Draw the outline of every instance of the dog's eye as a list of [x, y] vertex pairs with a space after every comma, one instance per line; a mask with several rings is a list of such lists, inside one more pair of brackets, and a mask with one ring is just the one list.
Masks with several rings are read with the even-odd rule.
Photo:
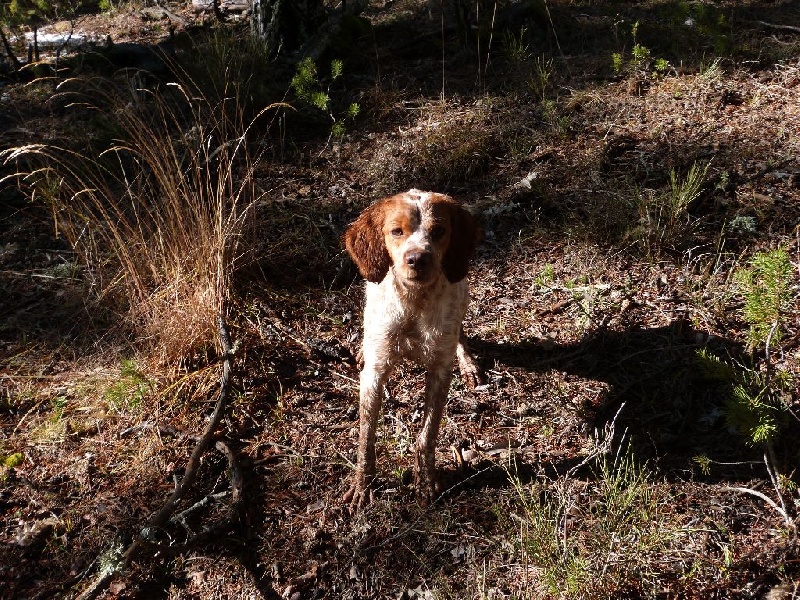
[[442, 225], [438, 225], [433, 227], [431, 231], [431, 237], [436, 240], [442, 238], [446, 232], [446, 230]]
[[392, 229], [391, 232], [392, 236], [397, 237], [402, 237], [403, 235], [403, 229], [399, 227]]

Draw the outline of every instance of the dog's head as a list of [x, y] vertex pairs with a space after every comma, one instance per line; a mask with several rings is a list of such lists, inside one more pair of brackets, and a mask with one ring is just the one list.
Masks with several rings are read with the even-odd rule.
[[391, 267], [397, 278], [407, 285], [425, 285], [435, 281], [442, 273], [452, 284], [466, 277], [469, 262], [480, 239], [481, 232], [471, 214], [447, 195], [413, 189], [406, 192], [382, 199], [364, 210], [345, 232], [344, 243], [362, 275], [370, 282], [381, 282]]

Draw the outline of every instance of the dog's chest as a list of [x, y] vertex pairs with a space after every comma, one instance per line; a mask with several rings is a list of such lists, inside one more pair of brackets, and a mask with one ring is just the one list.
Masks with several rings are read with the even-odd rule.
[[385, 353], [430, 363], [441, 352], [449, 353], [454, 351], [467, 302], [466, 284], [450, 284], [444, 281], [438, 288], [425, 290], [425, 294], [415, 297], [397, 295], [392, 287], [386, 286], [387, 281], [368, 289], [365, 316], [365, 350], [374, 349], [380, 355]]

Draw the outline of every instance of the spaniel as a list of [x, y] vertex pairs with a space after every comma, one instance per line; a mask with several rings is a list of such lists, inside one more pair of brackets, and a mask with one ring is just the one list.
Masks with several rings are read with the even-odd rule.
[[469, 264], [481, 234], [472, 216], [449, 196], [414, 189], [380, 200], [363, 211], [344, 233], [344, 245], [367, 282], [362, 352], [363, 366], [360, 376], [360, 415], [357, 463], [353, 481], [343, 500], [355, 510], [372, 499], [370, 487], [376, 471], [376, 431], [384, 387], [395, 365], [403, 358], [415, 360], [426, 369], [425, 412], [416, 447], [415, 486], [418, 498], [425, 505], [436, 495], [435, 446], [456, 356], [464, 382], [471, 387], [480, 381], [478, 370], [464, 347], [461, 329], [469, 298], [466, 276]]

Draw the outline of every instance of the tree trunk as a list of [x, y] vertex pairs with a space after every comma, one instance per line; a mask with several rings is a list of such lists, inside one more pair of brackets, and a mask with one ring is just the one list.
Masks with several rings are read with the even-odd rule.
[[255, 35], [264, 41], [270, 54], [274, 56], [280, 53], [292, 53], [299, 49], [314, 36], [327, 19], [326, 12], [322, 0], [252, 0], [253, 9], [251, 22]]
[[271, 56], [281, 53], [290, 54], [302, 49], [306, 55], [320, 54], [319, 49], [325, 46], [330, 38], [339, 30], [343, 17], [359, 15], [368, 6], [368, 0], [343, 0], [341, 14], [329, 14], [324, 7], [324, 0], [252, 0], [252, 15], [251, 22], [254, 34], [263, 40]]
[[14, 53], [6, 36], [4, 30], [0, 26], [0, 39], [7, 55], [12, 64], [15, 71], [19, 70], [22, 65], [21, 63]]

